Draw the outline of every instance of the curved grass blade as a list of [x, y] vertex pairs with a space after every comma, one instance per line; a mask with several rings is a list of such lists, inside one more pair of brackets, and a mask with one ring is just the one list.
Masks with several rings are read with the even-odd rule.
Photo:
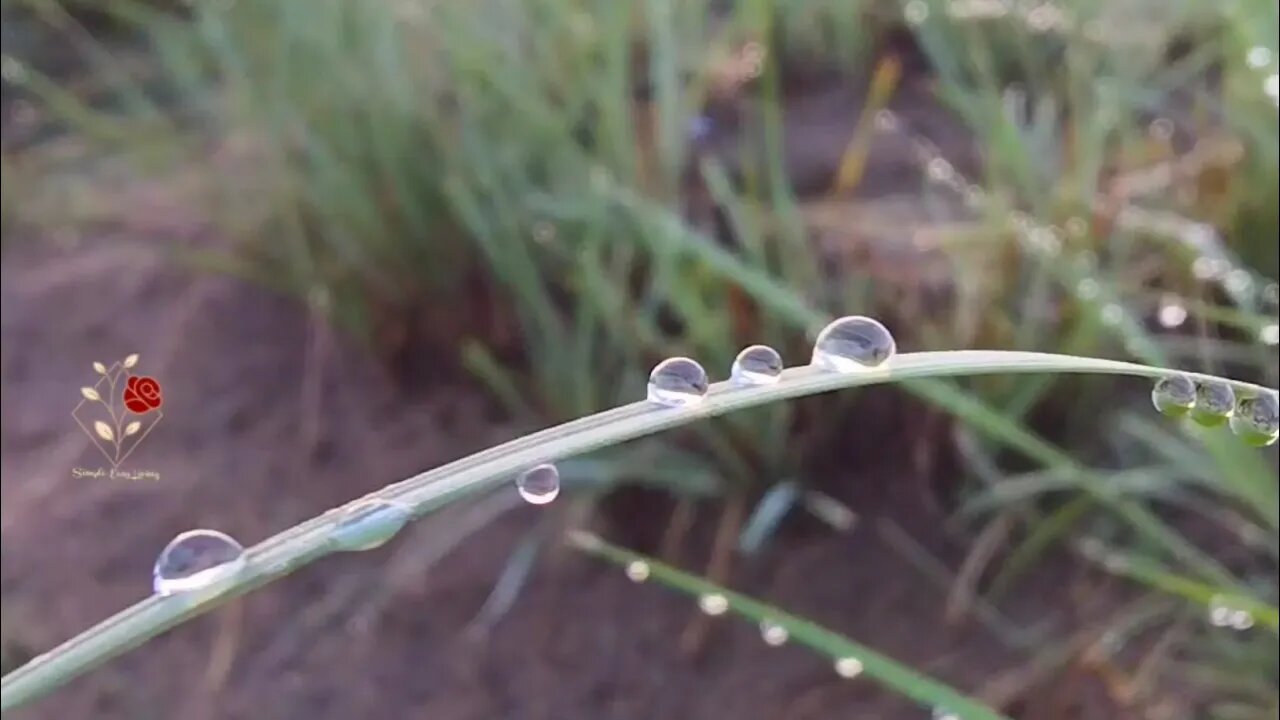
[[[0, 709], [7, 710], [31, 702], [92, 668], [213, 607], [295, 571], [333, 551], [329, 540], [344, 508], [362, 500], [374, 498], [392, 500], [410, 507], [417, 518], [461, 495], [484, 491], [510, 480], [517, 472], [542, 462], [552, 462], [699, 420], [770, 402], [853, 387], [940, 377], [1008, 373], [1082, 373], [1127, 375], [1154, 378], [1177, 374], [1181, 371], [1110, 360], [1028, 352], [967, 350], [900, 354], [881, 367], [850, 374], [833, 373], [810, 366], [788, 368], [774, 386], [740, 386], [725, 381], [713, 384], [702, 404], [692, 408], [671, 408], [640, 401], [542, 430], [396, 483], [292, 527], [248, 549], [246, 567], [216, 591], [146, 598], [4, 676], [0, 684]], [[1194, 379], [1220, 380], [1250, 394], [1277, 391], [1248, 383], [1190, 372], [1182, 373]]]
[[569, 535], [570, 544], [587, 553], [624, 568], [634, 562], [642, 562], [649, 568], [647, 577], [677, 591], [696, 597], [716, 593], [728, 600], [728, 611], [759, 623], [772, 623], [785, 629], [790, 640], [829, 657], [834, 661], [855, 657], [861, 664], [862, 674], [897, 693], [914, 701], [927, 708], [943, 708], [959, 720], [1008, 720], [1001, 715], [955, 690], [863, 645], [802, 618], [787, 613], [751, 598], [727, 590], [713, 583], [656, 561], [648, 557], [610, 544], [590, 533], [576, 531]]

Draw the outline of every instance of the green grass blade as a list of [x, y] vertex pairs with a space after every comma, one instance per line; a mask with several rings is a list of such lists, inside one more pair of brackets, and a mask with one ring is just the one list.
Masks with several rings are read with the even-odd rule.
[[570, 536], [570, 542], [582, 551], [623, 567], [635, 562], [643, 562], [648, 568], [648, 578], [680, 592], [696, 597], [717, 593], [725, 598], [730, 612], [758, 623], [772, 623], [785, 629], [790, 640], [836, 660], [854, 658], [860, 661], [863, 675], [928, 708], [943, 708], [961, 720], [1002, 720], [1003, 716], [951, 688], [867, 647], [809, 621], [740, 594], [732, 592], [701, 578], [681, 571], [644, 556], [610, 544], [591, 534], [577, 531]]
[[[806, 365], [786, 369], [776, 384], [767, 386], [738, 386], [728, 382], [713, 383], [701, 405], [690, 408], [670, 408], [639, 401], [540, 431], [418, 475], [368, 495], [408, 505], [418, 517], [462, 495], [493, 488], [535, 464], [563, 459], [699, 420], [779, 400], [861, 386], [948, 376], [1018, 373], [1100, 373], [1157, 378], [1178, 373], [1174, 370], [1100, 359], [1037, 353], [970, 350], [902, 354], [879, 367], [845, 375]], [[342, 507], [293, 527], [248, 549], [246, 568], [215, 591], [147, 598], [5, 676], [0, 683], [0, 708], [7, 710], [39, 698], [73, 678], [171, 628], [224, 602], [290, 573], [331, 552], [330, 537], [340, 520]], [[1220, 380], [1248, 393], [1276, 392], [1256, 385], [1188, 372], [1192, 378]]]

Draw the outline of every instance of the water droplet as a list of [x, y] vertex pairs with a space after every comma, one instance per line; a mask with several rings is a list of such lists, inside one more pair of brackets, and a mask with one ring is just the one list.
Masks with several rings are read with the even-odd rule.
[[1280, 402], [1275, 394], [1265, 393], [1258, 396], [1241, 399], [1230, 419], [1230, 428], [1244, 443], [1257, 447], [1263, 447], [1275, 444], [1280, 436]]
[[1101, 314], [1101, 320], [1105, 325], [1113, 327], [1120, 325], [1124, 318], [1124, 312], [1122, 307], [1118, 304], [1110, 303], [1103, 307]]
[[633, 582], [640, 583], [648, 579], [650, 572], [650, 567], [648, 563], [640, 560], [629, 562], [625, 569], [626, 576]]
[[819, 334], [815, 342], [811, 361], [813, 365], [838, 372], [845, 373], [880, 366], [896, 353], [896, 342], [886, 327], [874, 319], [862, 316], [846, 316], [831, 322]]
[[699, 607], [701, 611], [710, 616], [718, 616], [724, 614], [728, 609], [728, 600], [724, 595], [717, 593], [708, 593], [700, 596], [698, 600]]
[[946, 708], [940, 707], [935, 707], [932, 711], [931, 716], [932, 720], [960, 720], [959, 716]]
[[1176, 296], [1169, 295], [1164, 298], [1161, 304], [1158, 314], [1158, 322], [1163, 328], [1171, 329], [1179, 327], [1187, 320], [1188, 312], [1185, 306], [1181, 304]]
[[950, 163], [942, 158], [935, 157], [930, 160], [927, 165], [927, 175], [932, 181], [945, 183], [953, 178], [954, 171]]
[[381, 498], [368, 498], [354, 503], [346, 508], [340, 508], [341, 515], [330, 534], [329, 542], [337, 551], [362, 551], [375, 549], [385, 544], [401, 530], [413, 516], [410, 510], [405, 504]]
[[1252, 288], [1253, 280], [1251, 273], [1247, 270], [1243, 269], [1235, 269], [1229, 271], [1224, 280], [1224, 286], [1231, 294], [1239, 294], [1246, 293]]
[[890, 132], [895, 131], [899, 128], [898, 119], [891, 111], [885, 110], [881, 110], [876, 112], [874, 119], [875, 130], [882, 132]]
[[1148, 131], [1151, 137], [1160, 141], [1166, 142], [1172, 139], [1175, 130], [1173, 122], [1167, 118], [1158, 118], [1149, 125]]
[[1235, 406], [1235, 395], [1231, 386], [1223, 382], [1208, 380], [1196, 382], [1196, 398], [1195, 405], [1191, 412], [1192, 418], [1201, 425], [1207, 427], [1213, 427], [1221, 425], [1227, 421], [1233, 414]]
[[516, 479], [516, 487], [521, 497], [526, 501], [535, 505], [543, 505], [554, 501], [560, 492], [560, 476], [556, 467], [551, 464], [541, 464], [523, 472]]
[[1096, 281], [1090, 278], [1086, 278], [1081, 280], [1077, 283], [1076, 290], [1077, 297], [1083, 300], [1091, 300], [1097, 298], [1100, 293], [1100, 287]]
[[742, 350], [737, 356], [733, 363], [731, 370], [731, 380], [735, 383], [741, 385], [767, 385], [775, 383], [779, 380], [783, 367], [783, 361], [778, 352], [769, 346], [761, 345], [753, 345]]
[[153, 568], [153, 587], [156, 593], [166, 595], [209, 587], [238, 573], [246, 564], [244, 548], [231, 537], [218, 531], [201, 529], [184, 532], [175, 537], [160, 553]]
[[844, 678], [855, 678], [863, 672], [863, 663], [855, 657], [844, 657], [835, 661], [834, 668], [837, 674]]
[[1174, 417], [1180, 417], [1186, 415], [1196, 404], [1196, 384], [1188, 377], [1180, 374], [1161, 378], [1156, 382], [1151, 395], [1152, 402], [1157, 411], [1167, 416]]
[[786, 643], [789, 638], [789, 633], [786, 628], [772, 621], [767, 620], [760, 622], [760, 630], [763, 642], [772, 647], [777, 647]]
[[927, 4], [921, 0], [912, 0], [906, 4], [904, 11], [904, 18], [908, 24], [915, 25], [921, 24], [928, 18], [929, 10]]
[[656, 365], [650, 374], [647, 390], [647, 399], [652, 402], [669, 407], [688, 407], [700, 404], [708, 391], [708, 381], [705, 371], [699, 363], [688, 358], [674, 357], [665, 360]]
[[1280, 345], [1280, 325], [1272, 323], [1262, 327], [1259, 331], [1259, 340], [1264, 344], [1273, 346]]
[[1255, 46], [1249, 50], [1246, 57], [1248, 65], [1252, 68], [1257, 69], [1264, 69], [1272, 63], [1272, 53], [1269, 48], [1261, 46]]

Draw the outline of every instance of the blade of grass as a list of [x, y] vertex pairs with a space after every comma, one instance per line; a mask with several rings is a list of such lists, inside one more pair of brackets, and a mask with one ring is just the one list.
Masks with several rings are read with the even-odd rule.
[[[690, 408], [664, 407], [641, 401], [555, 426], [431, 470], [366, 496], [403, 503], [417, 518], [458, 497], [494, 487], [528, 467], [573, 456], [702, 419], [769, 402], [852, 387], [943, 376], [1047, 372], [1118, 374], [1152, 378], [1173, 375], [1178, 371], [1109, 360], [1035, 353], [972, 350], [912, 353], [897, 356], [882, 366], [855, 373], [832, 373], [810, 365], [786, 369], [775, 386], [739, 386], [729, 382], [714, 383], [701, 404]], [[78, 675], [215, 606], [297, 570], [331, 552], [330, 535], [342, 518], [341, 507], [276, 535], [247, 550], [245, 569], [218, 588], [202, 593], [148, 597], [4, 677], [0, 684], [0, 708], [7, 710], [39, 698]], [[1223, 381], [1249, 393], [1276, 392], [1253, 384], [1187, 372], [1192, 378]], [[1138, 513], [1139, 508], [1122, 505], [1122, 515], [1135, 518], [1135, 526], [1150, 532], [1154, 516]], [[1052, 450], [1052, 459], [1061, 464], [1060, 451]]]
[[715, 593], [725, 598], [730, 612], [758, 623], [772, 623], [785, 629], [790, 640], [837, 660], [853, 658], [860, 662], [864, 675], [927, 708], [943, 708], [961, 720], [1000, 720], [1003, 716], [951, 688], [867, 647], [809, 621], [671, 567], [644, 556], [610, 544], [591, 534], [579, 531], [569, 535], [569, 542], [580, 550], [622, 567], [634, 562], [644, 562], [649, 568], [648, 578], [679, 592], [696, 597]]

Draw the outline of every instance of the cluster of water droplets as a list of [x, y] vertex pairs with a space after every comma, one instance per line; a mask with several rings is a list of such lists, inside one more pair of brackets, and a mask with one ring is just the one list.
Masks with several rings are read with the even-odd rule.
[[1235, 435], [1248, 444], [1260, 447], [1274, 444], [1280, 436], [1280, 403], [1275, 393], [1267, 392], [1238, 399], [1231, 385], [1221, 381], [1206, 379], [1194, 380], [1185, 375], [1177, 374], [1159, 379], [1154, 385], [1151, 396], [1154, 407], [1162, 414], [1172, 417], [1189, 417], [1205, 427], [1215, 427], [1228, 424]]
[[1210, 601], [1208, 610], [1209, 622], [1216, 627], [1224, 627], [1242, 631], [1253, 627], [1254, 623], [1253, 615], [1247, 610], [1233, 605], [1228, 599], [1221, 596], [1214, 596]]

